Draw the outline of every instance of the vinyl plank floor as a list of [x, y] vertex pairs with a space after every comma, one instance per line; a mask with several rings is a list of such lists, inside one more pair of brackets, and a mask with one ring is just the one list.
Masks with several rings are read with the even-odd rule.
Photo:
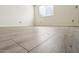
[[[78, 45], [79, 41], [78, 39], [79, 33], [79, 27], [0, 27], [0, 52], [6, 53], [17, 52], [15, 53], [20, 52], [18, 53], [22, 52], [20, 53], [24, 52], [22, 53], [26, 52], [27, 54], [27, 52], [32, 53], [50, 53], [48, 52], [52, 53], [56, 53], [59, 52], [57, 53], [72, 52], [79, 52], [79, 45], [78, 47], [79, 43]], [[71, 43], [73, 45], [72, 50], [68, 47], [71, 46]], [[77, 41], [74, 41], [75, 40]]]
[[10, 52], [15, 53], [19, 53], [28, 52], [23, 48], [21, 47], [13, 41], [11, 40], [6, 40], [2, 42], [1, 40], [0, 45], [0, 52], [5, 52], [12, 53]]
[[65, 52], [64, 43], [64, 37], [65, 39], [64, 34], [61, 33], [59, 34], [56, 33], [56, 34], [48, 39], [48, 40], [41, 44], [37, 47], [31, 50], [30, 52], [33, 53], [55, 53], [58, 52], [56, 53], [62, 52], [60, 53], [64, 52], [63, 53]]
[[51, 30], [47, 28], [41, 29], [43, 28], [35, 28], [36, 31], [29, 33], [25, 32], [27, 33], [21, 33], [16, 35], [13, 40], [14, 40], [19, 44], [27, 49], [28, 51], [40, 44], [44, 41], [46, 40], [51, 36], [55, 34], [54, 32], [52, 33], [50, 32]]

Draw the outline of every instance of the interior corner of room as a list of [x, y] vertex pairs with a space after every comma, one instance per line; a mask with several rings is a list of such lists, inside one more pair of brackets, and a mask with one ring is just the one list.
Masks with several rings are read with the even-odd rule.
[[78, 28], [79, 24], [79, 5], [0, 5], [0, 53], [79, 53], [79, 26]]
[[5, 26], [3, 27], [8, 26], [79, 26], [79, 10], [78, 5], [52, 5], [53, 9], [52, 11], [54, 11], [52, 13], [53, 15], [45, 17], [40, 16], [39, 10], [39, 6], [41, 5], [0, 5], [0, 26]]

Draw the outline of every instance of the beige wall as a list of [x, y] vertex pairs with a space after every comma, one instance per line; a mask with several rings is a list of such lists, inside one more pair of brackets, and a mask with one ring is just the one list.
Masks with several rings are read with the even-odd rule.
[[33, 24], [33, 19], [34, 13], [33, 6], [29, 5], [0, 5], [0, 26], [32, 26]]
[[[58, 25], [67, 26], [79, 26], [79, 15], [78, 17], [79, 13], [79, 8], [75, 8], [75, 6], [71, 5], [65, 5], [67, 6], [63, 5], [55, 5], [54, 8], [54, 15], [49, 17], [40, 17], [38, 11], [38, 6], [35, 6], [35, 16], [34, 15], [34, 9], [32, 5], [0, 5], [0, 26], [32, 26], [34, 21], [35, 26], [36, 25], [47, 25], [52, 26], [50, 25], [55, 25], [60, 26]], [[74, 21], [75, 22], [72, 22], [72, 18]], [[33, 18], [35, 17], [35, 19]]]
[[[35, 25], [56, 25], [59, 26], [57, 25], [68, 26], [79, 26], [79, 17], [78, 19], [79, 11], [78, 13], [79, 9], [79, 8], [75, 8], [75, 4], [74, 6], [72, 5], [55, 5], [54, 8], [54, 15], [49, 17], [40, 17], [38, 11], [38, 7], [40, 6], [36, 6], [35, 9], [35, 15], [36, 13], [35, 18]], [[74, 20], [74, 22], [71, 21]]]

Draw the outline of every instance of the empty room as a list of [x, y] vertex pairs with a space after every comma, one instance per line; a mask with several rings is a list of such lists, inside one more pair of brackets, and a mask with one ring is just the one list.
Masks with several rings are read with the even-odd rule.
[[79, 36], [78, 38], [79, 34], [79, 5], [0, 5], [0, 53], [79, 53]]

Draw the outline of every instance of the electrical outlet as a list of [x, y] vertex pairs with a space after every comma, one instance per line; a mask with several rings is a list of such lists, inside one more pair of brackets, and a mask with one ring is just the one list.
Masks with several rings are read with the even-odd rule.
[[72, 19], [72, 22], [74, 22], [74, 19]]
[[75, 8], [78, 8], [78, 5], [76, 5]]
[[23, 22], [21, 21], [17, 22], [21, 24]]

